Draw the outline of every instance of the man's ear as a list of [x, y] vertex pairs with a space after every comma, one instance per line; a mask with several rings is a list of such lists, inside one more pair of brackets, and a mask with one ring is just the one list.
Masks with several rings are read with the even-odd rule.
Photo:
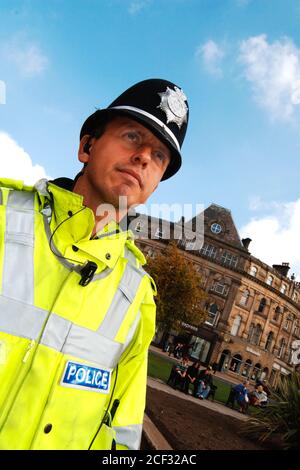
[[85, 135], [81, 138], [78, 152], [78, 160], [83, 163], [88, 163], [89, 159], [89, 145], [91, 138], [91, 136], [89, 135]]

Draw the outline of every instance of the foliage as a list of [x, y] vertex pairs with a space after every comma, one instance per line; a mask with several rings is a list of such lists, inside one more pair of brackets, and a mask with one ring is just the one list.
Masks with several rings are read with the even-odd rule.
[[276, 392], [272, 392], [270, 403], [264, 408], [257, 409], [256, 416], [246, 422], [246, 426], [243, 433], [260, 441], [264, 441], [270, 437], [276, 437], [280, 436], [283, 442], [284, 449], [300, 449], [300, 376], [295, 372], [288, 377], [285, 377], [280, 380]]
[[206, 294], [201, 287], [202, 278], [195, 268], [193, 263], [185, 258], [174, 242], [171, 242], [164, 251], [152, 258], [148, 258], [148, 270], [157, 285], [158, 294], [156, 298], [157, 310], [157, 320], [168, 331], [171, 327], [179, 329], [182, 322], [199, 325], [205, 318], [206, 313], [201, 307], [201, 301], [206, 298]]

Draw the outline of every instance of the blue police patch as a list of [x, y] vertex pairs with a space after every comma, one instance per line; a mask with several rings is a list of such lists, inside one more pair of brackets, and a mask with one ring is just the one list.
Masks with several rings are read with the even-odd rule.
[[109, 369], [99, 368], [92, 366], [86, 364], [76, 363], [72, 361], [68, 361], [65, 368], [61, 381], [61, 385], [69, 387], [82, 389], [104, 393], [109, 393], [110, 388], [111, 374], [112, 371]]

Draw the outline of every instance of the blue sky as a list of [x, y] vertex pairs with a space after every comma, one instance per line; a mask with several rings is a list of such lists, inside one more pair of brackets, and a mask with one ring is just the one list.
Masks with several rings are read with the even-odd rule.
[[0, 173], [19, 177], [19, 172], [55, 177], [63, 175], [72, 177], [80, 168], [76, 156], [80, 128], [83, 121], [97, 107], [105, 107], [125, 89], [140, 80], [153, 77], [165, 78], [179, 84], [188, 97], [190, 106], [190, 124], [184, 145], [182, 170], [173, 178], [161, 184], [149, 203], [187, 203], [208, 205], [213, 202], [231, 210], [237, 226], [243, 236], [251, 236], [253, 253], [270, 264], [289, 260], [294, 269], [300, 273], [300, 255], [297, 242], [300, 234], [299, 160], [300, 140], [300, 0], [43, 0], [22, 1], [0, 0], [0, 152]]

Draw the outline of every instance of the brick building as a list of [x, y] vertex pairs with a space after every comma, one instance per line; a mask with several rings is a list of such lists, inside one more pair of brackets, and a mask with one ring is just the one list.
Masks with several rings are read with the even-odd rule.
[[[137, 237], [137, 243], [144, 253], [151, 256], [163, 249], [170, 238], [174, 238], [175, 232], [185, 227], [185, 236], [178, 237], [178, 246], [187, 258], [193, 262], [202, 276], [203, 282], [202, 288], [208, 293], [208, 298], [202, 307], [208, 311], [206, 321], [200, 325], [182, 325], [185, 330], [185, 339], [190, 345], [190, 357], [200, 360], [203, 364], [214, 364], [219, 369], [235, 378], [239, 376], [248, 377], [253, 380], [257, 378], [266, 378], [274, 385], [280, 375], [285, 375], [292, 371], [291, 356], [293, 352], [291, 346], [294, 340], [300, 339], [300, 283], [295, 282], [295, 275], [288, 277], [289, 267], [288, 263], [270, 266], [251, 255], [249, 248], [252, 239], [240, 239], [230, 211], [213, 203], [199, 215], [187, 223], [182, 220], [178, 223], [170, 223], [166, 220], [140, 215], [132, 219], [131, 226]], [[196, 228], [200, 229], [197, 243], [187, 239], [187, 235]], [[158, 330], [154, 341], [159, 342], [162, 332]], [[174, 338], [177, 332], [172, 331]]]

